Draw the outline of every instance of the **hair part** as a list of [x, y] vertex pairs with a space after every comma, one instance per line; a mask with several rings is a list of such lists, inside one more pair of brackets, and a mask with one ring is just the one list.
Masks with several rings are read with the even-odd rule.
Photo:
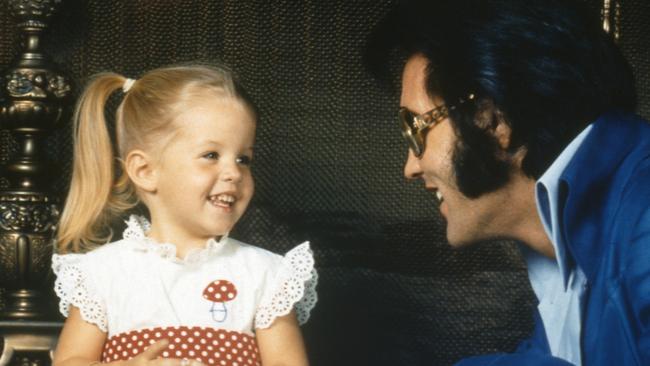
[[123, 168], [123, 161], [129, 152], [136, 149], [157, 153], [168, 143], [177, 128], [177, 118], [186, 107], [209, 94], [222, 101], [235, 101], [249, 111], [254, 121], [257, 114], [248, 96], [229, 70], [223, 67], [194, 65], [159, 68], [148, 72], [135, 82], [124, 96], [115, 113], [115, 135], [113, 140], [105, 117], [107, 100], [116, 91], [122, 88], [127, 78], [114, 73], [100, 73], [91, 80], [82, 94], [75, 108], [73, 134], [73, 170], [68, 194], [59, 224], [57, 239], [57, 248], [60, 253], [86, 251], [111, 240], [110, 226], [121, 214], [137, 205], [139, 200], [136, 188]]

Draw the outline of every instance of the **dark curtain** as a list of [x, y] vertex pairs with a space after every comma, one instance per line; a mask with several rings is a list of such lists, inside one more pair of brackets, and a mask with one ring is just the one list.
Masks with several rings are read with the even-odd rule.
[[[256, 197], [232, 236], [282, 254], [303, 240], [311, 240], [320, 274], [319, 301], [308, 324], [303, 329], [312, 365], [448, 365], [466, 355], [510, 350], [531, 331], [534, 297], [515, 243], [503, 242], [483, 243], [464, 250], [450, 250], [445, 239], [445, 225], [437, 211], [436, 200], [417, 183], [406, 182], [401, 173], [407, 151], [395, 119], [399, 96], [378, 88], [361, 64], [363, 45], [373, 25], [395, 4], [390, 0], [272, 0], [185, 1], [165, 0], [63, 0], [44, 41], [46, 51], [75, 85], [75, 97], [91, 74], [111, 70], [134, 78], [155, 67], [194, 60], [226, 63], [236, 71], [260, 110], [254, 170], [257, 186]], [[648, 44], [650, 5], [646, 0], [622, 0], [621, 45], [634, 66], [639, 81], [640, 113], [649, 117], [650, 59]], [[69, 123], [51, 137], [48, 146], [49, 156], [60, 164], [60, 175], [53, 177], [54, 190], [63, 196], [70, 174], [71, 142]], [[17, 33], [3, 1], [0, 5], [0, 67], [6, 68], [19, 50]], [[5, 162], [15, 148], [7, 132], [2, 131], [0, 162]], [[596, 10], [602, 1], [591, 1]]]

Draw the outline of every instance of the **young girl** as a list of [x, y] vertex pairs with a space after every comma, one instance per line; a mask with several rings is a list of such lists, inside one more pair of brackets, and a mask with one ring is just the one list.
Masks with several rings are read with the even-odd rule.
[[[135, 365], [187, 366], [308, 365], [298, 324], [306, 321], [316, 301], [316, 276], [308, 243], [301, 244], [283, 257], [228, 237], [228, 233], [245, 211], [254, 189], [250, 166], [252, 158], [256, 116], [252, 106], [228, 72], [219, 68], [200, 66], [180, 66], [154, 70], [135, 81], [113, 73], [99, 74], [89, 85], [81, 97], [75, 113], [73, 177], [58, 232], [58, 254], [53, 255], [53, 269], [56, 275], [55, 290], [60, 299], [60, 310], [67, 317], [53, 361], [56, 366], [87, 366], [99, 363]], [[151, 220], [135, 216], [129, 218], [122, 240], [103, 245], [110, 237], [110, 223], [139, 202], [145, 205]], [[115, 115], [116, 127], [113, 141], [104, 117], [106, 101], [119, 88], [125, 93]]]

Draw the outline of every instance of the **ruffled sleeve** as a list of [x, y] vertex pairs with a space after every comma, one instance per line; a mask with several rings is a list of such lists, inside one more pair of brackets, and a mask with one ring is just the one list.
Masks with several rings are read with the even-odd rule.
[[286, 315], [294, 310], [299, 323], [303, 324], [307, 322], [311, 311], [317, 301], [316, 285], [317, 281], [317, 273], [314, 267], [314, 259], [307, 241], [288, 252], [280, 261], [280, 267], [271, 282], [267, 284], [268, 289], [265, 293], [255, 315], [255, 329], [268, 328], [276, 318]]
[[56, 276], [54, 288], [57, 295], [60, 299], [59, 306], [60, 311], [66, 318], [69, 314], [70, 306], [73, 305], [79, 309], [82, 317], [85, 321], [97, 325], [102, 331], [107, 332], [107, 319], [105, 306], [90, 278], [90, 275], [86, 269], [88, 266], [86, 254], [74, 254], [58, 255], [54, 254], [52, 258], [52, 265], [53, 271]]

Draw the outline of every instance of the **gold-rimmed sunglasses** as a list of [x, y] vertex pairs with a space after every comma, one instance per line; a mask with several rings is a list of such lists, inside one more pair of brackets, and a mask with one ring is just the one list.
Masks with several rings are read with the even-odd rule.
[[474, 94], [470, 94], [465, 98], [461, 98], [456, 105], [452, 105], [448, 106], [444, 105], [438, 106], [422, 114], [416, 114], [404, 107], [400, 108], [398, 115], [402, 130], [402, 134], [416, 157], [421, 157], [425, 147], [424, 138], [424, 132], [433, 127], [449, 116], [449, 111], [453, 110], [458, 106], [466, 102], [475, 98]]

